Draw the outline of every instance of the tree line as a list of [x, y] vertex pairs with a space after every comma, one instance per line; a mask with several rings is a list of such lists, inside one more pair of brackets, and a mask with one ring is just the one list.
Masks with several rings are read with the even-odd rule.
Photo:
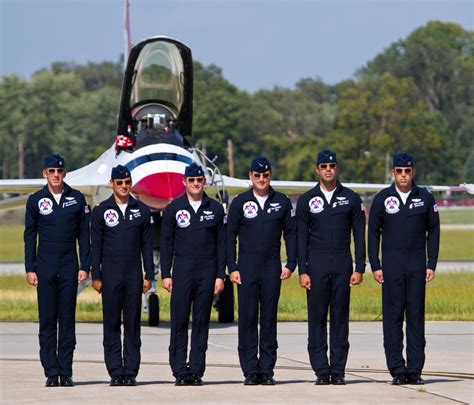
[[[199, 61], [194, 61], [194, 101], [193, 142], [205, 148], [210, 156], [218, 155], [217, 163], [223, 173], [228, 173], [227, 140], [233, 140], [236, 176], [245, 176], [251, 159], [256, 155], [265, 155], [273, 162], [275, 178], [291, 180], [314, 180], [315, 155], [319, 149], [330, 148], [338, 153], [344, 181], [385, 183], [393, 152], [408, 151], [416, 157], [419, 181], [423, 183], [447, 183], [474, 182], [474, 33], [456, 24], [433, 21], [417, 29], [406, 38], [393, 43], [354, 74], [354, 78], [330, 86], [317, 78], [303, 78], [292, 89], [279, 87], [250, 93], [241, 90], [224, 78], [222, 70], [216, 65], [203, 66]], [[62, 62], [53, 63], [49, 68], [38, 71], [28, 80], [12, 75], [2, 77], [0, 83], [0, 125], [1, 159], [0, 176], [4, 178], [39, 177], [43, 155], [54, 152], [62, 154], [66, 158], [69, 170], [81, 167], [95, 159], [114, 142], [123, 71], [123, 60], [115, 62], [91, 63], [84, 65]]]

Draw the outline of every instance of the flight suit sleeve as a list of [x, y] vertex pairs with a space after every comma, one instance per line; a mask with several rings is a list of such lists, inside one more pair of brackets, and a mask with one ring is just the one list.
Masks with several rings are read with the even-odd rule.
[[36, 272], [36, 264], [37, 242], [37, 226], [38, 212], [31, 196], [28, 199], [26, 206], [25, 219], [24, 242], [25, 270], [27, 272]]
[[297, 236], [296, 223], [295, 212], [292, 207], [291, 201], [288, 199], [287, 201], [284, 219], [284, 223], [283, 232], [285, 243], [287, 255], [287, 261], [286, 266], [289, 270], [294, 271], [296, 267], [297, 261]]
[[380, 246], [380, 238], [382, 229], [383, 221], [383, 214], [381, 200], [377, 195], [374, 199], [370, 210], [368, 226], [368, 252], [369, 260], [371, 267], [372, 271], [376, 271], [382, 269], [382, 268], [379, 256]]
[[160, 248], [160, 259], [161, 275], [162, 279], [171, 278], [171, 269], [173, 260], [174, 250], [174, 244], [175, 222], [173, 209], [169, 206], [164, 210], [163, 220], [161, 225]]
[[299, 197], [297, 204], [296, 212], [297, 228], [297, 246], [298, 268], [299, 275], [307, 273], [308, 248], [309, 232], [309, 220], [310, 220], [307, 208], [307, 204], [305, 203], [304, 198]]
[[80, 268], [82, 270], [89, 272], [90, 268], [90, 207], [88, 206], [84, 196], [82, 196], [82, 201], [81, 216], [79, 228], [78, 242], [79, 246]]
[[102, 261], [103, 242], [104, 234], [104, 223], [103, 219], [101, 215], [101, 211], [99, 207], [95, 207], [92, 212], [91, 219], [91, 271], [93, 280], [102, 280], [102, 274], [101, 267]]
[[144, 222], [142, 230], [142, 240], [141, 253], [143, 261], [143, 265], [145, 273], [145, 280], [154, 280], [155, 276], [154, 275], [153, 248], [153, 219], [150, 211], [147, 207], [144, 210], [145, 215]]
[[227, 221], [227, 265], [229, 273], [239, 270], [237, 264], [236, 246], [237, 242], [237, 236], [239, 231], [240, 223], [240, 219], [238, 202], [235, 199], [230, 206]]
[[217, 232], [216, 236], [217, 238], [216, 242], [217, 260], [217, 278], [225, 279], [226, 257], [226, 227], [224, 221], [225, 216], [224, 211], [222, 207], [220, 207], [219, 212], [218, 219]]
[[440, 222], [438, 208], [434, 199], [432, 195], [430, 195], [431, 205], [430, 203], [429, 213], [427, 235], [427, 268], [432, 270], [436, 269], [439, 251], [440, 237]]
[[364, 273], [365, 271], [366, 247], [365, 242], [365, 229], [366, 223], [365, 212], [365, 208], [359, 195], [356, 196], [352, 210], [352, 226], [354, 242], [355, 258], [355, 271], [360, 273]]

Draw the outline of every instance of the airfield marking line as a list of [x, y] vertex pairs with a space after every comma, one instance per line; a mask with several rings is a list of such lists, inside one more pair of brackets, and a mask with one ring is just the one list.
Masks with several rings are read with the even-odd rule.
[[[394, 386], [394, 387], [411, 390], [415, 392], [420, 392], [420, 389], [424, 389], [424, 392], [427, 394], [438, 397], [458, 403], [467, 404], [466, 402], [440, 394], [428, 391], [427, 386], [425, 385], [415, 386], [404, 385]], [[383, 384], [387, 384], [391, 386], [391, 381], [381, 381], [370, 377], [364, 376], [359, 375], [353, 372], [346, 372], [348, 374], [355, 377], [362, 378], [377, 383]], [[388, 373], [388, 371], [384, 369], [383, 373]], [[351, 370], [356, 371], [355, 368]], [[424, 375], [428, 373], [423, 372]], [[470, 378], [474, 378], [474, 375], [473, 377]]]

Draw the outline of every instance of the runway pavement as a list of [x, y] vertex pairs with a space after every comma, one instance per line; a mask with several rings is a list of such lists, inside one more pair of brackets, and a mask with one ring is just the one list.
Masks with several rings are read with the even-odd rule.
[[363, 403], [402, 403], [409, 401], [416, 403], [474, 403], [474, 322], [428, 322], [426, 327], [427, 357], [424, 376], [426, 384], [422, 386], [391, 386], [383, 352], [381, 322], [355, 322], [350, 325], [350, 351], [345, 386], [315, 386], [313, 373], [309, 365], [307, 351], [307, 324], [303, 322], [282, 322], [278, 324], [279, 355], [275, 372], [276, 387], [244, 386], [237, 353], [237, 326], [213, 324], [210, 332], [206, 374], [203, 387], [175, 387], [168, 363], [169, 323], [156, 328], [142, 326], [142, 363], [137, 387], [108, 387], [108, 374], [103, 363], [102, 327], [100, 323], [77, 323], [77, 345], [75, 355], [74, 372], [75, 388], [45, 388], [42, 370], [38, 357], [38, 324], [31, 322], [0, 322], [0, 355], [1, 403], [85, 403], [118, 404], [131, 402], [140, 403]]

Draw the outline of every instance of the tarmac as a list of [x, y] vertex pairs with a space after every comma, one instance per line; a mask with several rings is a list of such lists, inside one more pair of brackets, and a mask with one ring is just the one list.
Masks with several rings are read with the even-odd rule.
[[108, 387], [109, 378], [103, 362], [102, 327], [101, 323], [78, 323], [76, 328], [77, 342], [74, 365], [74, 387], [45, 388], [43, 373], [38, 354], [38, 324], [34, 322], [0, 322], [0, 369], [1, 387], [0, 400], [2, 404], [21, 403], [81, 404], [163, 403], [322, 403], [339, 404], [403, 403], [408, 402], [425, 404], [474, 403], [474, 322], [426, 322], [427, 349], [424, 372], [425, 386], [390, 386], [391, 377], [386, 369], [381, 322], [353, 322], [350, 326], [350, 350], [346, 373], [347, 386], [314, 386], [315, 376], [309, 364], [307, 349], [307, 324], [303, 322], [279, 322], [278, 327], [278, 359], [275, 371], [276, 386], [244, 386], [237, 353], [237, 324], [211, 324], [204, 385], [200, 387], [176, 387], [168, 363], [169, 324], [164, 323], [157, 327], [142, 326], [142, 360], [137, 387]]

